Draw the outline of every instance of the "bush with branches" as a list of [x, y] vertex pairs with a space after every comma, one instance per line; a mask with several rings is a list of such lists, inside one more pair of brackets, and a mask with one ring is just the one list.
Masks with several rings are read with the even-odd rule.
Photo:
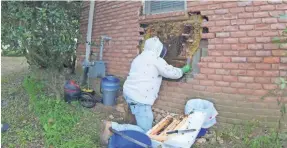
[[49, 68], [60, 70], [65, 66], [70, 68], [74, 68], [76, 56], [75, 52], [79, 38], [79, 24], [82, 2], [54, 1], [6, 1], [2, 3], [1, 9], [2, 17], [1, 30], [2, 32], [1, 49], [9, 51], [14, 51], [18, 53], [22, 53], [27, 58], [27, 62], [31, 65], [43, 68]]

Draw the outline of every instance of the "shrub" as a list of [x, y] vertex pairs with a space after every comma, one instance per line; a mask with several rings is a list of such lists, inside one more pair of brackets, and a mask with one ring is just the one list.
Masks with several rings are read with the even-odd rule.
[[26, 56], [28, 64], [39, 66], [37, 67], [62, 69], [63, 65], [70, 66], [74, 65], [75, 55], [75, 51], [79, 34], [79, 23], [81, 6], [82, 2], [48, 1], [4, 1], [1, 6], [2, 18], [1, 28], [2, 34], [2, 48], [6, 47], [6, 50], [22, 53]]

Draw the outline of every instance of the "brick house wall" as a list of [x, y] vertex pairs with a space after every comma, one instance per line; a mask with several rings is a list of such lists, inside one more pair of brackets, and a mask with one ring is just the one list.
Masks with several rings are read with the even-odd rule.
[[[104, 51], [103, 58], [107, 63], [107, 71], [118, 76], [125, 77], [128, 73], [130, 67], [130, 63], [134, 57], [138, 54], [137, 46], [140, 38], [139, 33], [139, 24], [138, 20], [139, 14], [140, 2], [118, 1], [113, 1], [107, 2], [103, 1], [99, 1], [95, 3], [94, 19], [92, 37], [92, 41], [99, 43], [99, 39], [101, 35], [107, 35], [112, 38], [112, 41], [105, 45], [105, 49]], [[87, 30], [89, 7], [89, 2], [84, 2], [81, 20], [81, 32], [85, 40]], [[85, 44], [81, 44], [78, 48], [79, 55], [85, 55]], [[93, 47], [91, 50], [98, 51], [98, 48]], [[85, 57], [81, 56], [80, 61]]]
[[[283, 54], [287, 49], [286, 45], [279, 47], [271, 43], [271, 39], [280, 35], [286, 27], [287, 19], [277, 18], [281, 14], [287, 14], [287, 5], [286, 1], [260, 1], [198, 1], [187, 1], [187, 12], [199, 12], [210, 19], [202, 24], [203, 27], [208, 27], [210, 33], [204, 33], [203, 38], [208, 40], [208, 56], [201, 58], [200, 67], [200, 73], [186, 82], [178, 82], [164, 81], [162, 85], [159, 97], [154, 106], [166, 110], [179, 113], [183, 112], [184, 105], [189, 98], [198, 97], [204, 98], [214, 102], [219, 114], [218, 121], [228, 123], [240, 123], [247, 120], [256, 119], [263, 122], [266, 126], [271, 126], [275, 125], [280, 114], [275, 97], [268, 97], [263, 100], [260, 98], [271, 90], [276, 88], [275, 80], [280, 76], [285, 76], [287, 72], [287, 57]], [[126, 77], [128, 73], [131, 61], [139, 52], [138, 48], [140, 37], [139, 31], [141, 31], [140, 24], [154, 21], [167, 20], [176, 20], [184, 17], [186, 12], [175, 12], [151, 15], [140, 16], [141, 2], [135, 1], [112, 1], [106, 2], [96, 2], [95, 9], [92, 39], [98, 41], [99, 35], [107, 35], [112, 37], [112, 41], [105, 46], [104, 59], [107, 63], [108, 72], [121, 77]], [[85, 2], [82, 13], [81, 22], [81, 32], [85, 38], [88, 19], [89, 3]], [[84, 55], [85, 49], [85, 44], [78, 46], [78, 55]], [[91, 49], [95, 51], [99, 51], [96, 47]], [[81, 61], [84, 56], [79, 56]]]

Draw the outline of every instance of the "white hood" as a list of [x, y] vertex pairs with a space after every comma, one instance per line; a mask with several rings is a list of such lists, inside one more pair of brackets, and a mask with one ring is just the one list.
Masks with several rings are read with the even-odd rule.
[[144, 52], [151, 52], [155, 54], [155, 56], [159, 57], [161, 53], [163, 48], [163, 44], [161, 42], [158, 37], [152, 37], [154, 38], [150, 38], [145, 41], [144, 50]]

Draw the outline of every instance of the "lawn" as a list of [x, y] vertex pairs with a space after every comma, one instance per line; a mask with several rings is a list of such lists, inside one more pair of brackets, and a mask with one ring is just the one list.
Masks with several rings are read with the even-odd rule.
[[44, 82], [40, 81], [34, 77], [34, 75], [26, 71], [21, 71], [16, 73], [3, 76], [1, 76], [2, 92], [1, 90], [2, 102], [2, 123], [7, 123], [11, 126], [8, 131], [4, 133], [1, 133], [2, 139], [1, 141], [2, 147], [10, 147], [37, 148], [41, 147], [58, 148], [78, 148], [101, 147], [99, 143], [99, 123], [101, 116], [96, 112], [90, 109], [83, 108], [79, 103], [75, 102], [70, 105], [66, 104], [62, 99], [57, 99], [47, 92]]
[[22, 86], [22, 81], [26, 72], [18, 72], [20, 73], [11, 74], [5, 77], [1, 76], [1, 82], [2, 86], [1, 91], [1, 113], [2, 123], [7, 123], [11, 126], [8, 131], [4, 133], [1, 133], [1, 143], [2, 147], [32, 147], [30, 148], [39, 147], [43, 147], [44, 143], [43, 136], [43, 131], [41, 126], [39, 123], [38, 118], [30, 108], [29, 110], [29, 98]]
[[[82, 107], [79, 103], [75, 102], [69, 105], [64, 102], [62, 98], [56, 99], [58, 95], [50, 88], [58, 88], [58, 92], [62, 92], [63, 78], [57, 79], [49, 78], [50, 74], [45, 71], [30, 71], [20, 68], [11, 68], [4, 62], [5, 66], [2, 66], [2, 72], [4, 69], [6, 74], [1, 76], [1, 81], [2, 87], [1, 91], [2, 103], [1, 109], [2, 113], [2, 123], [7, 123], [11, 126], [8, 131], [1, 134], [2, 138], [1, 143], [4, 148], [12, 147], [29, 148], [37, 148], [41, 147], [54, 148], [77, 148], [102, 147], [99, 143], [99, 124], [101, 119], [105, 118], [109, 118], [110, 113], [106, 110], [98, 107], [95, 109], [87, 109]], [[276, 133], [271, 129], [266, 129], [258, 128], [254, 123], [243, 126], [233, 125], [227, 126], [220, 123], [204, 137], [199, 139], [194, 146], [202, 148], [215, 147], [219, 148], [224, 147], [236, 147], [240, 148], [244, 147], [257, 148], [262, 147], [271, 148], [281, 148], [283, 144], [286, 148], [287, 133], [281, 133], [276, 140]]]

